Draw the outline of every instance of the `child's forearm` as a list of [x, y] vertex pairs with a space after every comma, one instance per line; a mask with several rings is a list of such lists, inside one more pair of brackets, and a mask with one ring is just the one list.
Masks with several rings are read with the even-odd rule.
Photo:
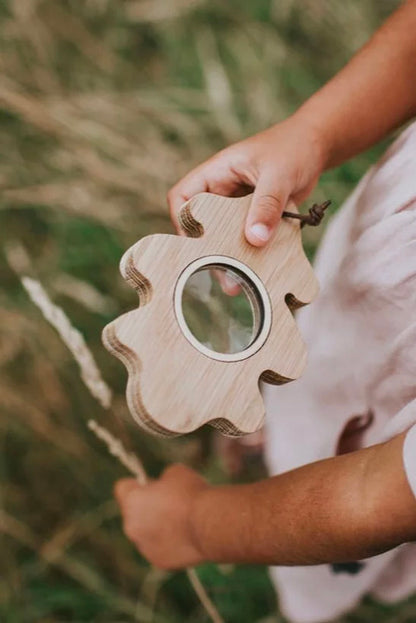
[[412, 117], [416, 114], [416, 0], [409, 0], [392, 15], [370, 40], [335, 77], [305, 103], [294, 116], [306, 120], [315, 127], [320, 135], [324, 137], [326, 160], [327, 167], [333, 167], [365, 149], [384, 137], [389, 131]]
[[403, 434], [387, 443], [346, 455], [321, 461], [255, 484], [249, 485], [208, 488], [197, 496], [191, 515], [191, 532], [203, 559], [228, 562], [250, 562], [281, 565], [304, 564], [357, 560], [382, 552], [399, 544], [416, 538], [416, 502], [406, 479], [402, 462]]

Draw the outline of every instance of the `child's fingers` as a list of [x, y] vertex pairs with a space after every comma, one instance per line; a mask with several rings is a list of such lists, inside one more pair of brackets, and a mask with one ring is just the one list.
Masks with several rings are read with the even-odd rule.
[[126, 506], [127, 501], [131, 495], [133, 493], [140, 489], [140, 486], [135, 478], [124, 478], [119, 480], [115, 483], [114, 490], [114, 494], [118, 503], [122, 509]]
[[208, 191], [208, 182], [199, 167], [191, 172], [181, 180], [168, 192], [167, 199], [171, 218], [174, 225], [178, 232], [181, 233], [181, 231], [178, 220], [178, 214], [183, 204], [195, 195], [199, 193]]
[[238, 295], [241, 291], [241, 286], [237, 279], [228, 271], [217, 269], [213, 269], [212, 273], [219, 283], [223, 292], [227, 295], [233, 297]]
[[259, 247], [266, 245], [271, 238], [278, 224], [289, 197], [289, 191], [287, 182], [282, 176], [278, 176], [275, 171], [269, 171], [261, 175], [256, 186], [246, 223], [245, 232], [247, 240], [252, 244]]
[[183, 204], [197, 194], [203, 192], [209, 192], [225, 196], [241, 196], [250, 192], [251, 187], [244, 175], [240, 175], [237, 170], [230, 170], [230, 160], [226, 153], [220, 153], [195, 168], [182, 179], [168, 192], [167, 199], [170, 212], [171, 218], [178, 232], [181, 233], [178, 221], [178, 214]]

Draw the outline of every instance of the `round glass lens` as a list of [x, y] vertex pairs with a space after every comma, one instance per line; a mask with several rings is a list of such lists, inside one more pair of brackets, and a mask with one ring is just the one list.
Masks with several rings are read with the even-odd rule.
[[261, 298], [255, 286], [249, 278], [237, 269], [218, 264], [210, 264], [198, 269], [187, 279], [182, 294], [182, 312], [186, 323], [193, 336], [204, 346], [210, 350], [224, 354], [232, 354], [244, 351], [255, 341], [261, 330], [263, 316]]

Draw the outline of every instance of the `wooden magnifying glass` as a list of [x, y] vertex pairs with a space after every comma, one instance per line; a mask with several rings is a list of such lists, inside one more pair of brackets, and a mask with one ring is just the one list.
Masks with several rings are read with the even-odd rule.
[[[311, 302], [318, 292], [317, 280], [303, 250], [299, 220], [283, 218], [273, 241], [264, 248], [253, 247], [244, 238], [244, 223], [252, 197], [230, 198], [204, 193], [195, 196], [182, 207], [178, 220], [185, 236], [158, 234], [145, 237], [127, 251], [120, 262], [123, 278], [138, 292], [139, 307], [121, 316], [105, 327], [103, 337], [104, 345], [125, 364], [128, 374], [126, 394], [129, 408], [136, 421], [147, 431], [164, 436], [187, 434], [208, 422], [227, 435], [243, 435], [258, 430], [264, 422], [264, 407], [259, 388], [259, 380], [274, 384], [282, 384], [300, 377], [305, 366], [307, 353], [293, 315], [296, 308]], [[298, 209], [292, 204], [288, 206], [294, 215]]]

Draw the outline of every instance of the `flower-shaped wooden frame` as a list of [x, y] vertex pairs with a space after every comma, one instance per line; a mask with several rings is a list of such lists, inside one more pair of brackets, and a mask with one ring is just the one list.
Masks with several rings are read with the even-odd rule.
[[[102, 331], [105, 347], [125, 364], [128, 372], [127, 399], [130, 411], [138, 423], [149, 432], [165, 436], [187, 433], [209, 422], [227, 435], [241, 435], [259, 430], [264, 420], [264, 407], [259, 388], [259, 379], [274, 384], [281, 384], [300, 377], [306, 363], [306, 349], [292, 314], [294, 309], [312, 301], [318, 291], [318, 283], [303, 250], [299, 222], [283, 218], [271, 244], [262, 249], [251, 246], [244, 237], [244, 223], [252, 197], [230, 198], [204, 193], [195, 196], [182, 207], [178, 220], [185, 236], [158, 234], [145, 237], [130, 248], [123, 256], [120, 267], [123, 277], [138, 293], [140, 306], [113, 321]], [[248, 349], [228, 359], [208, 352], [201, 352], [187, 335], [178, 313], [178, 283], [199, 266], [218, 260], [227, 265], [241, 267], [260, 290], [264, 301], [266, 318], [259, 336]]]

